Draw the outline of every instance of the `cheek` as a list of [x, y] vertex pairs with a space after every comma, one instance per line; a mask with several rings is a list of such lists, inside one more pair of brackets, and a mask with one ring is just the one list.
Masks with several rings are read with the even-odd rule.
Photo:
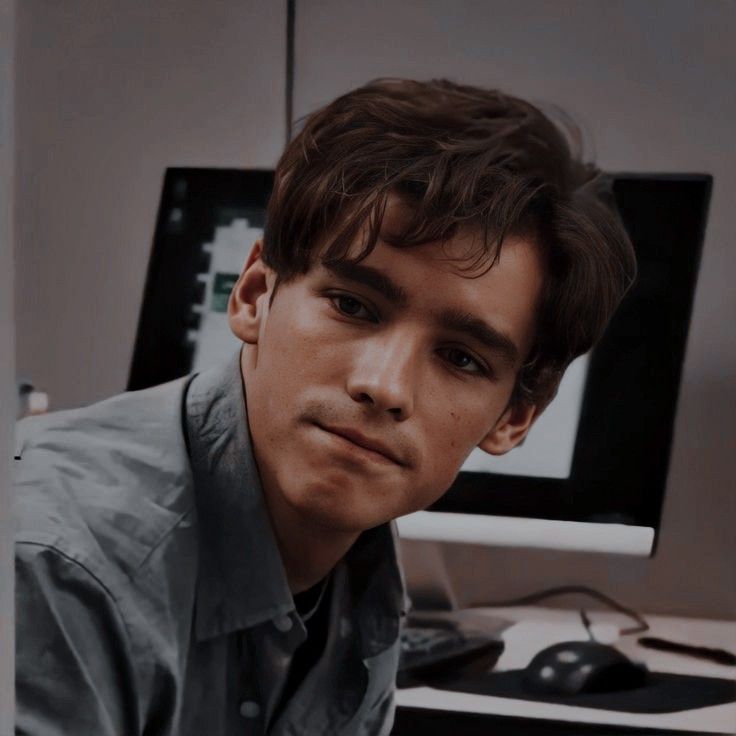
[[289, 312], [283, 309], [277, 314], [272, 314], [259, 347], [259, 362], [269, 374], [270, 383], [276, 383], [280, 381], [295, 382], [298, 375], [309, 370], [324, 352], [324, 346], [315, 321], [307, 309], [300, 309], [296, 306]]
[[468, 392], [456, 391], [451, 395], [446, 391], [444, 404], [434, 400], [432, 408], [433, 435], [437, 444], [444, 448], [448, 456], [464, 458], [481, 440], [491, 427], [492, 407], [486, 397], [476, 392]]
[[489, 425], [485, 418], [488, 414], [478, 410], [477, 401], [472, 408], [455, 403], [438, 412], [437, 402], [433, 402], [432, 418], [429, 422], [430, 427], [424, 435], [426, 441], [423, 466], [421, 474], [424, 481], [423, 495], [431, 497], [428, 502], [432, 502], [449, 488], [466, 458], [485, 435]]
[[289, 314], [281, 313], [271, 321], [258, 348], [257, 380], [259, 384], [258, 393], [265, 404], [264, 413], [268, 424], [279, 418], [279, 422], [292, 420], [294, 412], [298, 411], [305, 397], [325, 387], [333, 387], [342, 384], [341, 378], [346, 370], [346, 350], [336, 341], [334, 333], [324, 328], [324, 321], [306, 309], [295, 309]]
[[459, 442], [458, 436], [458, 432], [460, 429], [460, 423], [457, 410], [454, 409], [449, 412], [447, 432], [449, 437], [448, 446], [448, 450], [452, 452], [457, 450]]

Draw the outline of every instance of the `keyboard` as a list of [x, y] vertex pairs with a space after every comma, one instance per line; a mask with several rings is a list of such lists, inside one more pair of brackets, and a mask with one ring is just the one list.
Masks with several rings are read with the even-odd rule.
[[480, 633], [464, 631], [451, 627], [407, 626], [401, 633], [400, 648], [400, 659], [397, 680], [397, 687], [409, 687], [432, 681], [440, 680], [444, 677], [470, 676], [489, 671], [495, 664], [503, 650], [503, 642], [498, 638]]

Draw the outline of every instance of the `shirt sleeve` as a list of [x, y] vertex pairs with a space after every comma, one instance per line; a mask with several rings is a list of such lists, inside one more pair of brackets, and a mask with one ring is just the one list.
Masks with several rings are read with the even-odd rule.
[[28, 543], [17, 543], [16, 549], [16, 734], [26, 736], [116, 736], [140, 734], [130, 643], [124, 622], [110, 593], [85, 567], [50, 546]]

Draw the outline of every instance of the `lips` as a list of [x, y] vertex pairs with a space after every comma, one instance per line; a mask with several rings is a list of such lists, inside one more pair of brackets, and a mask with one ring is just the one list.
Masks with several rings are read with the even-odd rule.
[[354, 429], [342, 427], [329, 426], [318, 424], [321, 429], [335, 435], [339, 436], [364, 449], [372, 451], [401, 466], [406, 465], [402, 460], [390, 446], [383, 442], [366, 436]]

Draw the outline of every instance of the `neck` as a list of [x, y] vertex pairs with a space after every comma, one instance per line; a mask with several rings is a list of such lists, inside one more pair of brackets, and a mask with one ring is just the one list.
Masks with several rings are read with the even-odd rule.
[[296, 510], [289, 507], [284, 503], [279, 503], [280, 494], [270, 492], [263, 478], [264, 484], [264, 494], [271, 519], [274, 532], [291, 592], [295, 594], [305, 591], [324, 579], [349, 550], [359, 535], [358, 533], [337, 531], [312, 523]]

